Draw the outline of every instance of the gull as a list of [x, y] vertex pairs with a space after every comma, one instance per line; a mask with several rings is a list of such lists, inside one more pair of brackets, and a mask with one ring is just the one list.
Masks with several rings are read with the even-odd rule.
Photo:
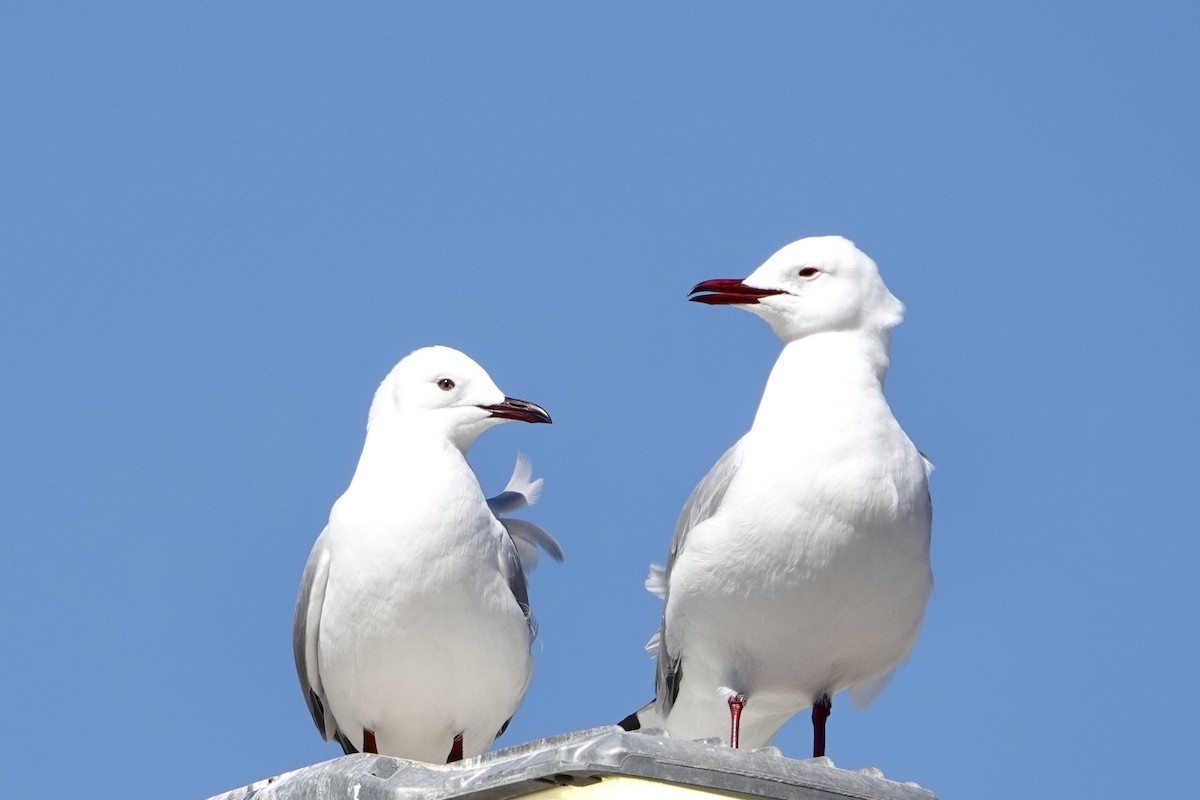
[[503, 493], [487, 501], [464, 455], [481, 432], [508, 420], [550, 424], [549, 414], [535, 404], [505, 396], [479, 364], [457, 350], [437, 345], [413, 351], [392, 369], [373, 396], [362, 454], [348, 489], [333, 505], [327, 526], [317, 539], [304, 570], [293, 622], [294, 656], [302, 691], [321, 737], [338, 741], [345, 753], [372, 752], [443, 764], [482, 753], [507, 725], [525, 694], [532, 672], [531, 644], [536, 632], [530, 609], [525, 573], [535, 565], [538, 546], [560, 561], [562, 551], [551, 536], [528, 521], [499, 517], [535, 501], [541, 485], [521, 456]]
[[896, 422], [883, 394], [891, 328], [901, 321], [904, 306], [888, 291], [873, 261], [844, 237], [807, 237], [783, 247], [745, 279], [706, 280], [692, 289], [690, 300], [710, 305], [734, 305], [763, 318], [784, 343], [749, 431], [717, 461], [686, 501], [673, 535], [665, 568], [652, 566], [647, 589], [665, 599], [661, 627], [646, 649], [657, 655], [656, 701], [621, 721], [626, 730], [656, 727], [688, 739], [718, 737], [735, 748], [767, 746], [790, 716], [811, 705], [815, 758], [825, 753], [825, 724], [834, 694], [847, 688], [857, 706], [871, 701], [914, 645], [932, 585], [929, 551], [932, 512], [927, 479], [931, 466]]

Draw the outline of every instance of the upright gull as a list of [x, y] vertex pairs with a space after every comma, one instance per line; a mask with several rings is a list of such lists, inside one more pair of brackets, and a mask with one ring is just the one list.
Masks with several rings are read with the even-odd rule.
[[441, 764], [482, 753], [503, 730], [523, 698], [532, 672], [530, 645], [535, 632], [525, 577], [540, 546], [558, 561], [563, 556], [555, 540], [531, 522], [498, 517], [534, 501], [540, 486], [521, 457], [505, 492], [488, 501], [464, 455], [480, 433], [506, 420], [550, 423], [548, 413], [534, 404], [505, 396], [477, 363], [459, 351], [440, 346], [416, 350], [398, 363], [380, 385], [371, 404], [363, 452], [349, 487], [335, 503], [304, 569], [293, 625], [294, 654], [301, 687], [318, 730], [325, 739], [336, 739], [346, 753], [375, 752]]
[[765, 319], [784, 343], [749, 431], [715, 463], [687, 500], [676, 527], [665, 569], [653, 566], [646, 587], [664, 598], [663, 623], [648, 647], [658, 658], [656, 701], [622, 721], [624, 728], [665, 727], [672, 735], [686, 738], [719, 737], [733, 746], [758, 747], [770, 743], [784, 722], [804, 707], [812, 706], [815, 756], [825, 755], [825, 724], [834, 694], [846, 688], [857, 705], [869, 702], [914, 645], [932, 584], [929, 556], [931, 505], [926, 481], [931, 467], [896, 422], [883, 394], [891, 328], [901, 321], [903, 306], [886, 288], [873, 261], [845, 238], [830, 236], [805, 238], [783, 247], [744, 280], [713, 279], [696, 285], [689, 299], [711, 305], [737, 305]]

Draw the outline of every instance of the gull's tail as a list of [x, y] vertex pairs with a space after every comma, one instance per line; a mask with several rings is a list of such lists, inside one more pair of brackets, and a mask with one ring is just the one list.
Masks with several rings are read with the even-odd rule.
[[[657, 699], [652, 701], [616, 724], [627, 731], [635, 731], [643, 729], [666, 729], [665, 721], [657, 709]], [[644, 585], [647, 591], [661, 599], [665, 599], [668, 585], [665, 567], [652, 563]], [[660, 627], [650, 639], [645, 647], [646, 651], [655, 658], [661, 657], [662, 631]]]
[[665, 723], [657, 711], [656, 703], [653, 699], [650, 703], [621, 720], [617, 725], [627, 731], [636, 731], [644, 729], [666, 729]]

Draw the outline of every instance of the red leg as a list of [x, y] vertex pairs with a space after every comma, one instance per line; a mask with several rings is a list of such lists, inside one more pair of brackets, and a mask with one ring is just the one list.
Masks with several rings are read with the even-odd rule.
[[831, 712], [831, 701], [828, 695], [823, 694], [812, 703], [812, 719], [814, 734], [814, 741], [813, 758], [825, 756], [826, 738], [826, 722]]
[[728, 703], [730, 710], [731, 725], [730, 744], [731, 748], [738, 748], [740, 735], [740, 719], [741, 713], [746, 703], [746, 699], [744, 695], [739, 694], [730, 697]]
[[463, 758], [463, 737], [461, 733], [454, 737], [453, 743], [446, 763], [450, 763], [462, 760]]
[[373, 731], [367, 729], [363, 729], [363, 752], [366, 753], [377, 754], [378, 750], [375, 735]]

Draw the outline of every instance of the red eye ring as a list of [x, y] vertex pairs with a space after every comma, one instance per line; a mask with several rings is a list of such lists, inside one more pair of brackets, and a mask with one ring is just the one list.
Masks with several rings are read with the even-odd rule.
[[805, 267], [800, 269], [798, 273], [799, 277], [805, 278], [809, 278], [813, 277], [819, 273], [818, 269], [814, 267]]

